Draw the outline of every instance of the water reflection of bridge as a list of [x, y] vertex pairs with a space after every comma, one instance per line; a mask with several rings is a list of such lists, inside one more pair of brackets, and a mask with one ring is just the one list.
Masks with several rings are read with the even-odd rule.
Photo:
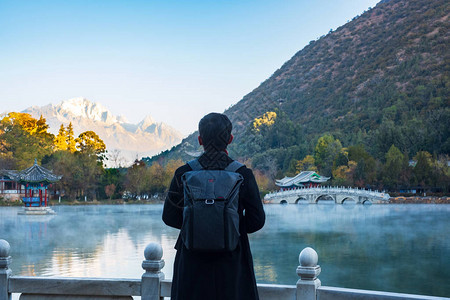
[[333, 201], [338, 204], [349, 202], [360, 204], [369, 203], [388, 203], [390, 197], [388, 193], [363, 189], [357, 189], [345, 187], [318, 187], [314, 188], [299, 188], [282, 191], [272, 192], [268, 194], [263, 198], [266, 203], [280, 203], [285, 204], [290, 203], [294, 204], [307, 203], [314, 204], [320, 201]]

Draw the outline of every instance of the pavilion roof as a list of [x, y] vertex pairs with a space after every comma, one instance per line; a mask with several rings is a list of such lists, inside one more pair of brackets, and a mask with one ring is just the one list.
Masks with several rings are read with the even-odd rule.
[[14, 180], [21, 182], [35, 183], [44, 182], [55, 182], [61, 179], [63, 177], [54, 174], [49, 170], [37, 164], [37, 160], [35, 160], [34, 165], [24, 170], [17, 172], [15, 176], [14, 175]]
[[13, 181], [15, 177], [16, 177], [18, 172], [14, 170], [10, 170], [0, 169], [0, 176], [6, 176], [12, 179]]
[[293, 177], [284, 177], [283, 179], [277, 180], [275, 182], [277, 186], [282, 187], [300, 186], [304, 183], [312, 182], [313, 183], [322, 183], [327, 181], [331, 178], [329, 177], [322, 176], [313, 171], [302, 171], [302, 172]]

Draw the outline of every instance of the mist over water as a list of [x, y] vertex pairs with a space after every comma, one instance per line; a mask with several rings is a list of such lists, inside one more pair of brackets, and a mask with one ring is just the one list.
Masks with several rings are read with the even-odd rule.
[[[295, 284], [298, 279], [296, 272], [299, 252], [308, 245], [317, 251], [322, 272], [319, 276], [323, 286], [332, 286], [442, 296], [450, 296], [450, 205], [343, 205], [325, 204], [305, 205], [265, 205], [267, 220], [264, 229], [250, 236], [256, 275], [258, 283]], [[17, 215], [18, 207], [0, 207], [0, 238], [10, 242], [13, 261], [11, 267], [14, 275], [127, 278], [140, 278], [143, 273], [141, 266], [145, 246], [150, 242], [160, 243], [163, 248], [166, 265], [162, 270], [167, 278], [171, 278], [175, 252], [173, 248], [179, 231], [166, 226], [161, 219], [162, 205], [104, 205], [98, 206], [58, 206], [53, 208], [58, 214], [54, 216], [31, 216]]]
[[322, 285], [408, 293], [448, 296], [450, 292], [450, 240], [450, 206], [428, 205], [322, 205], [265, 206], [268, 218], [264, 230], [255, 234], [252, 239], [255, 259], [255, 268], [260, 282], [272, 282], [292, 284], [298, 279], [294, 271], [298, 263], [298, 255], [303, 248], [310, 246], [318, 252], [322, 272], [319, 276]]

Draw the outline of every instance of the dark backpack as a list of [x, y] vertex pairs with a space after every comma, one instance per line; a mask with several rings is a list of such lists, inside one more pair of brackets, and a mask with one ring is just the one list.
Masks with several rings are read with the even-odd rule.
[[183, 174], [182, 178], [184, 193], [184, 200], [183, 223], [180, 234], [186, 248], [190, 250], [205, 251], [231, 251], [236, 248], [239, 240], [239, 192], [243, 179], [242, 175], [235, 172], [244, 165], [236, 161], [231, 162], [225, 170], [204, 170], [198, 160], [187, 162], [193, 170]]

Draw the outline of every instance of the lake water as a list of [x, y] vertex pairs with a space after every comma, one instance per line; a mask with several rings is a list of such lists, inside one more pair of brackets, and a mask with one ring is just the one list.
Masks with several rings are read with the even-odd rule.
[[[324, 286], [330, 286], [442, 296], [450, 296], [450, 205], [342, 205], [319, 204], [315, 205], [266, 205], [267, 222], [262, 230], [249, 236], [254, 258], [256, 278], [258, 283], [295, 284], [298, 279], [296, 272], [299, 252], [308, 245], [317, 251], [322, 271], [319, 278]], [[91, 277], [140, 278], [143, 272], [141, 265], [145, 247], [150, 241], [162, 244], [166, 265], [163, 270], [167, 278], [171, 278], [175, 252], [173, 248], [179, 231], [168, 227], [161, 220], [162, 205], [100, 205], [96, 206], [57, 206], [52, 208], [58, 213], [54, 216], [29, 216], [17, 215], [19, 207], [0, 207], [0, 238], [10, 242], [13, 261], [11, 267], [14, 275]]]

